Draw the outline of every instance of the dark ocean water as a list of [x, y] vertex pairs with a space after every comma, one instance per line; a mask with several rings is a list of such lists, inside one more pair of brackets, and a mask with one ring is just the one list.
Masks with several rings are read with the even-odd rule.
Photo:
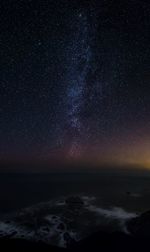
[[62, 247], [67, 247], [70, 241], [78, 241], [99, 230], [110, 232], [117, 231], [128, 232], [127, 224], [129, 220], [139, 215], [140, 213], [150, 209], [150, 178], [149, 174], [141, 173], [101, 171], [102, 172], [87, 172], [49, 173], [41, 173], [35, 174], [27, 173], [21, 174], [14, 173], [0, 174], [0, 237], [6, 237], [19, 238], [36, 241], [38, 240]]
[[126, 210], [134, 212], [142, 212], [146, 210], [150, 209], [150, 177], [145, 175], [127, 174], [102, 172], [94, 173], [84, 173], [61, 173], [41, 174], [32, 174], [28, 173], [24, 174], [9, 174], [0, 174], [0, 214], [9, 213], [36, 204], [43, 202], [49, 201], [53, 199], [57, 199], [63, 196], [76, 195], [83, 195], [92, 196], [96, 197], [97, 205], [101, 207], [107, 208], [112, 207], [120, 207]]

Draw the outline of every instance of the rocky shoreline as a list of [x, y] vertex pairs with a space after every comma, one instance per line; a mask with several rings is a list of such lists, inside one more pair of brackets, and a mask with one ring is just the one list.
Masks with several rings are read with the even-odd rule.
[[[64, 251], [62, 250], [77, 251], [89, 250], [96, 251], [111, 251], [115, 249], [115, 251], [129, 251], [134, 250], [138, 251], [146, 246], [150, 247], [149, 243], [150, 235], [150, 210], [138, 216], [131, 213], [124, 212], [120, 209], [108, 209], [96, 208], [93, 202], [94, 198], [72, 196], [61, 201], [57, 201], [55, 206], [51, 203], [46, 203], [39, 206], [41, 207], [33, 207], [25, 210], [14, 216], [12, 220], [5, 220], [0, 226], [4, 231], [0, 230], [0, 249], [4, 248], [4, 250], [11, 248], [24, 251], [27, 251], [27, 248], [38, 251]], [[103, 229], [101, 225], [102, 221], [97, 225], [95, 229], [85, 232], [85, 229], [92, 227], [91, 221], [95, 224], [94, 221], [98, 218], [102, 217], [107, 220], [106, 224], [107, 228]], [[112, 223], [118, 223], [119, 229], [112, 229]], [[55, 211], [55, 215], [50, 214], [50, 211]], [[123, 224], [125, 224], [126, 229], [121, 229]], [[82, 235], [77, 240], [78, 234]], [[51, 205], [53, 206], [51, 210]]]

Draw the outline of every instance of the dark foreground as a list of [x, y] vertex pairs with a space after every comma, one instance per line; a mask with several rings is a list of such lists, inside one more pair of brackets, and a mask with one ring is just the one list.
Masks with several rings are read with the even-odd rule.
[[[61, 181], [57, 179], [57, 175], [53, 174], [49, 176], [45, 176], [37, 175], [34, 177], [22, 176], [20, 181], [20, 175], [10, 176], [1, 176], [0, 188], [3, 193], [0, 200], [2, 212], [8, 209], [7, 205], [16, 207], [8, 210], [14, 210], [25, 205], [30, 205], [30, 201], [33, 202], [33, 197], [36, 202], [36, 194], [39, 201], [39, 196], [42, 200], [44, 195], [46, 195], [44, 199], [51, 198], [50, 193], [57, 192], [58, 195], [61, 195], [59, 190], [63, 190], [62, 195], [69, 195], [68, 190], [70, 190], [71, 194], [75, 192], [81, 192], [81, 188], [85, 185], [83, 193], [88, 195], [89, 191], [94, 190], [92, 192], [95, 196], [95, 192], [101, 192], [100, 195], [96, 195], [101, 201], [107, 209], [106, 201], [118, 206], [118, 202], [121, 202], [121, 207], [125, 205], [129, 205], [129, 212], [134, 210], [135, 206], [141, 212], [146, 211], [146, 212], [134, 218], [130, 219], [127, 225], [127, 230], [131, 235], [120, 232], [107, 233], [105, 232], [99, 231], [78, 242], [70, 241], [67, 249], [46, 244], [43, 242], [34, 242], [23, 239], [12, 238], [13, 234], [12, 232], [11, 236], [0, 237], [0, 251], [28, 251], [36, 252], [59, 251], [68, 251], [72, 252], [79, 251], [101, 251], [99, 252], [108, 251], [124, 252], [131, 251], [150, 251], [150, 211], [145, 210], [150, 209], [150, 203], [149, 198], [150, 194], [149, 187], [149, 177], [138, 177], [134, 178], [130, 176], [113, 175], [109, 177], [102, 174], [98, 175], [91, 174], [85, 175], [80, 174], [80, 176], [62, 174]], [[84, 208], [85, 204], [80, 201], [74, 202], [66, 200], [63, 210], [64, 216], [68, 216], [71, 210], [73, 221], [79, 218], [73, 218], [72, 209], [75, 216], [81, 213], [87, 213]], [[43, 214], [44, 218], [46, 216], [44, 211], [46, 209], [48, 213], [52, 213], [44, 205], [44, 209], [34, 211], [35, 217], [38, 217], [38, 213]], [[20, 202], [21, 197], [23, 202], [19, 207], [15, 202]], [[8, 191], [6, 186], [9, 184], [13, 187]], [[6, 199], [11, 199], [13, 203], [12, 205], [10, 201], [6, 202]], [[30, 216], [22, 215], [23, 221], [25, 217], [31, 217]], [[22, 195], [26, 195], [27, 203]], [[43, 182], [41, 191], [41, 178]], [[32, 194], [30, 198], [28, 195]], [[32, 210], [31, 212], [31, 216], [32, 218]]]
[[120, 232], [107, 233], [103, 232], [97, 232], [86, 238], [78, 242], [71, 242], [67, 249], [53, 246], [40, 242], [34, 242], [18, 239], [12, 239], [8, 236], [0, 239], [0, 251], [37, 251], [45, 252], [50, 251], [54, 252], [61, 251], [73, 251], [71, 252], [78, 251], [115, 251], [119, 252], [124, 251], [122, 252], [133, 251], [150, 251], [150, 211], [147, 211], [139, 216], [132, 219], [128, 221], [127, 227], [130, 235]]
[[7, 238], [3, 239], [0, 240], [0, 251], [37, 251], [45, 252], [50, 251], [54, 252], [73, 251], [71, 252], [78, 251], [115, 251], [119, 252], [124, 251], [150, 251], [150, 242], [148, 237], [140, 236], [130, 236], [122, 233], [118, 233], [108, 234], [101, 232], [97, 232], [99, 233], [94, 234], [86, 239], [83, 240], [77, 243], [72, 245], [71, 247], [66, 249], [57, 247], [53, 247], [53, 246], [38, 242], [39, 243], [34, 243], [32, 242], [19, 239], [11, 239]]

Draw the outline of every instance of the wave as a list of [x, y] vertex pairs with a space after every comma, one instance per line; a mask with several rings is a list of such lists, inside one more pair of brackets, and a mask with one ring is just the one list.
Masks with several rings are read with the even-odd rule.
[[21, 210], [10, 216], [5, 217], [4, 219], [0, 221], [0, 237], [4, 237], [8, 236], [12, 238], [21, 238], [29, 240], [40, 241], [54, 245], [62, 247], [68, 247], [72, 243], [80, 240], [86, 237], [95, 231], [99, 230], [103, 230], [112, 231], [117, 230], [127, 232], [126, 225], [126, 221], [137, 216], [135, 213], [130, 213], [119, 207], [114, 206], [114, 207], [108, 209], [97, 207], [97, 200], [94, 196], [80, 195], [74, 195], [72, 196], [63, 198], [43, 203], [27, 208]]

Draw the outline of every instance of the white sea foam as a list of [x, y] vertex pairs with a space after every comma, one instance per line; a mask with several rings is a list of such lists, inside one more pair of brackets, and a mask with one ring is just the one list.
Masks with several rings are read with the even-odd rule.
[[86, 208], [90, 211], [94, 212], [100, 215], [103, 215], [108, 218], [116, 219], [121, 220], [125, 220], [136, 217], [137, 215], [135, 213], [131, 213], [126, 211], [123, 209], [118, 207], [114, 207], [110, 209], [99, 208], [99, 207], [92, 205], [88, 205]]
[[[30, 208], [24, 209], [18, 213], [4, 221], [0, 221], [0, 236], [10, 236], [13, 238], [23, 238], [29, 240], [42, 240], [43, 242], [50, 243], [63, 247], [67, 246], [67, 239], [79, 240], [86, 236], [86, 234], [90, 234], [90, 229], [98, 228], [101, 225], [106, 225], [108, 230], [115, 223], [118, 229], [118, 225], [123, 232], [127, 232], [125, 224], [128, 219], [138, 216], [134, 213], [125, 211], [123, 208], [117, 207], [108, 208], [108, 209], [100, 207], [96, 205], [96, 198], [92, 196], [82, 195], [78, 196], [75, 196], [75, 199], [80, 198], [83, 203], [78, 206], [78, 200], [72, 203], [72, 200], [70, 200], [70, 204], [67, 204], [65, 198], [57, 200], [39, 204]], [[71, 208], [71, 203], [73, 205]]]

